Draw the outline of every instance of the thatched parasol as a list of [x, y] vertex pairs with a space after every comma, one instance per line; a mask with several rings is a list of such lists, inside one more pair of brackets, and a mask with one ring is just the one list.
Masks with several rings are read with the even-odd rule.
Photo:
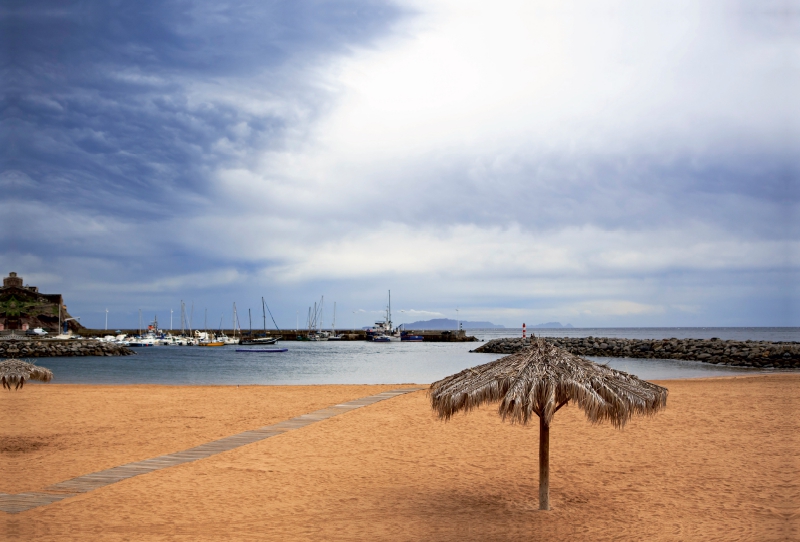
[[47, 382], [53, 378], [53, 373], [48, 369], [17, 359], [8, 359], [0, 362], [0, 382], [3, 388], [11, 389], [12, 383], [18, 389], [23, 387], [26, 380], [37, 380]]
[[513, 423], [527, 424], [535, 414], [539, 419], [540, 433], [539, 459], [540, 463], [539, 491], [540, 510], [549, 510], [549, 430], [555, 413], [571, 400], [583, 409], [590, 423], [609, 421], [619, 429], [635, 414], [651, 415], [666, 406], [668, 390], [634, 376], [576, 356], [539, 338], [531, 338], [531, 346], [522, 351], [461, 372], [432, 384], [429, 391], [432, 406], [440, 418], [447, 420], [458, 411], [468, 411], [485, 403], [499, 401], [499, 414]]

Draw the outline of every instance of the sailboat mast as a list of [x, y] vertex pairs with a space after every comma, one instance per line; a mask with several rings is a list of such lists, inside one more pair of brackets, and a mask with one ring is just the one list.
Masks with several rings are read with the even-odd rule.
[[266, 313], [264, 305], [265, 301], [264, 302], [264, 298], [262, 295], [262, 306], [263, 326], [263, 330], [266, 335]]

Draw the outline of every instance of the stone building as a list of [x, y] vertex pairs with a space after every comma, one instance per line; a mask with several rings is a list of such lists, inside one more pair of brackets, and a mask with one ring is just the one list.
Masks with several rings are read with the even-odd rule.
[[[8, 277], [3, 278], [3, 285], [0, 289], [0, 330], [18, 330], [42, 328], [49, 332], [58, 332], [59, 321], [64, 321], [71, 318], [60, 294], [41, 294], [37, 287], [25, 285], [22, 277], [18, 277], [15, 272], [11, 272]], [[66, 323], [73, 330], [77, 330], [82, 327], [77, 321], [71, 320]]]

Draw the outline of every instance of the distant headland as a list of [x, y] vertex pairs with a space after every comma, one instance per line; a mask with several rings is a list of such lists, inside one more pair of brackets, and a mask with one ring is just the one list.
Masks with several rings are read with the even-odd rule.
[[24, 285], [23, 279], [14, 272], [10, 272], [8, 277], [3, 278], [3, 284], [0, 288], [0, 331], [7, 330], [25, 330], [41, 328], [49, 332], [59, 332], [59, 324], [65, 322], [69, 329], [76, 331], [83, 328], [78, 321], [70, 316], [61, 294], [42, 294], [36, 286]]

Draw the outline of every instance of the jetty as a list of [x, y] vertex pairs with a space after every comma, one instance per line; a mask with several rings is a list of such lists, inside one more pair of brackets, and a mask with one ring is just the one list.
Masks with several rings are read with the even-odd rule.
[[87, 356], [122, 356], [135, 354], [132, 350], [114, 343], [95, 340], [79, 339], [35, 339], [13, 334], [9, 335], [0, 335], [0, 358], [25, 358]]
[[[544, 337], [545, 340], [576, 355], [603, 357], [689, 360], [721, 365], [748, 367], [794, 369], [800, 368], [800, 343], [794, 342], [746, 341], [712, 339], [633, 339], [594, 337], [590, 336], [581, 338], [563, 337]], [[529, 339], [515, 338], [501, 338], [492, 340], [470, 352], [510, 354], [520, 351], [531, 343]]]

